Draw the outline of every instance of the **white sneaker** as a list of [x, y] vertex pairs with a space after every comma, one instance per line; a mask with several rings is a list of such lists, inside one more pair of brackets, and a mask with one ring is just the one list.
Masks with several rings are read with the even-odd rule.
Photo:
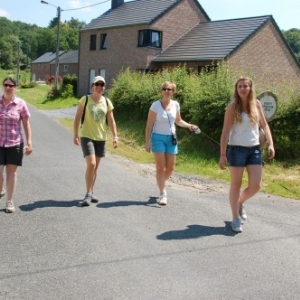
[[161, 193], [161, 195], [159, 197], [159, 202], [158, 200], [159, 205], [165, 206], [166, 204], [167, 206], [167, 197], [166, 193]]
[[240, 205], [239, 210], [239, 214], [242, 220], [247, 220], [247, 215], [245, 209], [243, 205]]
[[233, 219], [231, 225], [232, 230], [238, 233], [241, 233], [242, 232], [241, 219], [239, 218], [235, 218], [237, 219]]
[[11, 213], [15, 212], [15, 208], [13, 203], [11, 199], [10, 201], [7, 201], [6, 204], [6, 213]]

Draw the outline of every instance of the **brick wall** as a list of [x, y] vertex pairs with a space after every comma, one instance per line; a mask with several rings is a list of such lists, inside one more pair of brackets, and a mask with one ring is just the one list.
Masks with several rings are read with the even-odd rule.
[[[80, 33], [79, 70], [78, 92], [79, 96], [89, 92], [89, 71], [94, 68], [97, 76], [100, 69], [104, 69], [107, 85], [109, 86], [120, 71], [129, 67], [132, 69], [146, 69], [150, 68], [152, 59], [169, 46], [193, 27], [201, 21], [206, 21], [205, 17], [199, 10], [194, 1], [188, 0], [183, 1], [150, 26], [134, 26], [119, 28], [113, 28], [105, 30], [84, 31]], [[146, 47], [137, 47], [138, 43], [138, 31], [144, 29], [150, 29], [163, 31], [163, 38], [162, 49]], [[89, 51], [90, 45], [90, 34], [97, 34], [97, 49], [93, 51]], [[107, 34], [107, 50], [100, 50], [100, 36], [103, 32]]]
[[278, 84], [282, 84], [286, 83], [290, 85], [297, 84], [299, 87], [300, 79], [300, 71], [299, 67], [286, 46], [280, 35], [271, 21], [266, 25], [235, 53], [228, 59], [229, 67], [233, 70], [237, 71], [237, 74], [246, 75], [253, 78], [256, 83], [256, 87], [260, 89], [267, 89], [274, 90]]
[[38, 81], [41, 80], [45, 80], [45, 77], [51, 74], [50, 64], [48, 63], [33, 63], [35, 64], [31, 64], [31, 70], [32, 76], [35, 75], [35, 79]]

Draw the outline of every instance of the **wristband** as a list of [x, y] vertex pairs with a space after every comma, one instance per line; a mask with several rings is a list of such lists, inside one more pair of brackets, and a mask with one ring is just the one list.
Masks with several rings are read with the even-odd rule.
[[112, 139], [114, 140], [118, 140], [118, 137], [117, 136]]

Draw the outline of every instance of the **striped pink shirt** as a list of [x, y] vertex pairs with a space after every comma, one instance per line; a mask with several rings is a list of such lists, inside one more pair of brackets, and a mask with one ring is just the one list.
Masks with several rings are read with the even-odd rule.
[[12, 147], [17, 145], [23, 142], [22, 127], [22, 118], [29, 118], [30, 114], [25, 101], [20, 98], [16, 97], [13, 101], [6, 106], [3, 97], [0, 100], [0, 147]]

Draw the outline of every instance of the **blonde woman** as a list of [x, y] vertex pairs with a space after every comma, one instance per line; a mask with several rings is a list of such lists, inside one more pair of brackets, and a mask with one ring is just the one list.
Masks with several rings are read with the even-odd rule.
[[[260, 190], [262, 175], [262, 155], [259, 144], [259, 125], [265, 130], [268, 146], [268, 153], [269, 159], [273, 158], [275, 153], [272, 136], [261, 105], [256, 96], [253, 81], [247, 77], [241, 77], [236, 81], [233, 100], [228, 106], [225, 113], [224, 121], [220, 145], [220, 156], [219, 165], [221, 169], [225, 169], [227, 162], [227, 158], [230, 168], [230, 177], [231, 181], [230, 186], [229, 198], [232, 214], [232, 220], [231, 227], [234, 232], [242, 232], [242, 221], [247, 219], [246, 212], [244, 206], [245, 201], [254, 196]], [[246, 168], [248, 176], [248, 184], [246, 188], [241, 191], [243, 173]], [[228, 153], [226, 154], [227, 143], [229, 147]]]
[[151, 151], [154, 153], [156, 165], [156, 178], [160, 193], [158, 204], [163, 205], [167, 205], [167, 194], [165, 186], [165, 182], [171, 175], [175, 168], [176, 154], [178, 153], [178, 149], [176, 135], [176, 125], [188, 128], [192, 131], [198, 130], [198, 126], [190, 124], [181, 119], [180, 110], [180, 106], [177, 101], [172, 99], [173, 96], [176, 91], [176, 85], [168, 80], [161, 85], [162, 98], [152, 103], [148, 114], [148, 118], [145, 133], [145, 148], [147, 152]]

